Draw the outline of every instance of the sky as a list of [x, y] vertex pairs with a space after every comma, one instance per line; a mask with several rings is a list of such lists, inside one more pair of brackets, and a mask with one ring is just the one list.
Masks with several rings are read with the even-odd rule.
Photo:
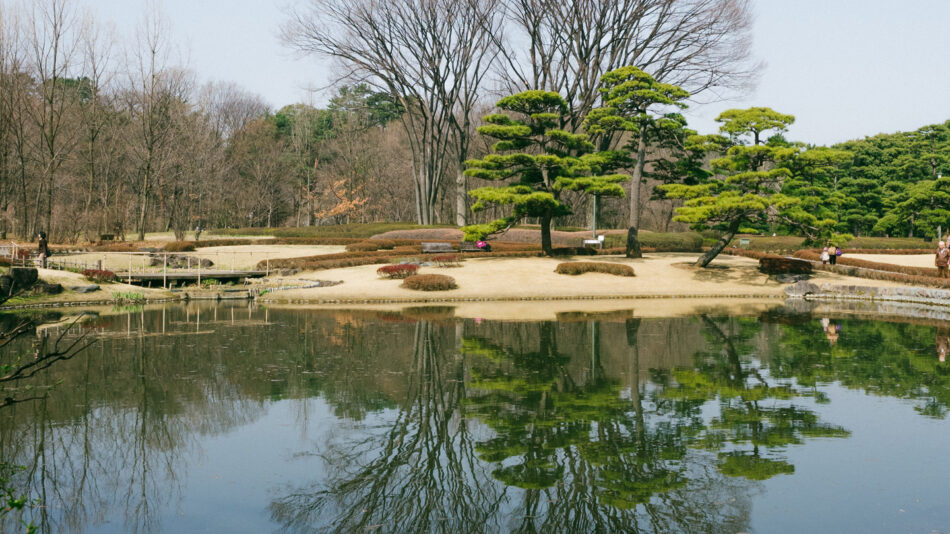
[[[702, 133], [712, 133], [719, 127], [713, 119], [725, 109], [765, 106], [797, 117], [786, 138], [813, 144], [828, 144], [877, 134], [911, 130], [950, 119], [950, 31], [945, 30], [950, 18], [950, 0], [754, 0], [754, 54], [766, 64], [756, 88], [747, 95], [691, 108], [687, 115], [691, 127]], [[306, 0], [157, 0], [179, 45], [185, 65], [197, 72], [202, 81], [232, 81], [264, 98], [275, 109], [297, 102], [325, 105], [330, 92], [326, 88], [332, 79], [331, 63], [317, 57], [301, 57], [282, 45], [277, 34], [289, 8]], [[129, 42], [146, 9], [143, 0], [78, 0], [95, 14], [96, 20], [113, 23], [120, 38]]]

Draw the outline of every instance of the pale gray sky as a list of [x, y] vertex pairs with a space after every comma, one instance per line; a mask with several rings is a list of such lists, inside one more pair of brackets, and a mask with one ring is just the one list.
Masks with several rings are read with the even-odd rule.
[[[788, 137], [794, 140], [822, 144], [901, 130], [909, 130], [950, 119], [950, 30], [950, 0], [755, 0], [755, 53], [766, 65], [757, 90], [739, 100], [710, 104], [690, 111], [690, 125], [705, 134], [717, 129], [712, 119], [723, 110], [735, 107], [766, 106], [798, 117]], [[232, 81], [263, 96], [275, 109], [294, 102], [308, 101], [307, 87], [323, 87], [328, 81], [328, 63], [315, 58], [300, 59], [280, 44], [277, 34], [287, 6], [301, 0], [164, 0], [160, 2], [191, 68], [204, 80]], [[102, 21], [113, 21], [121, 38], [129, 39], [145, 8], [142, 0], [80, 0]], [[314, 104], [325, 103], [326, 93], [313, 94]]]

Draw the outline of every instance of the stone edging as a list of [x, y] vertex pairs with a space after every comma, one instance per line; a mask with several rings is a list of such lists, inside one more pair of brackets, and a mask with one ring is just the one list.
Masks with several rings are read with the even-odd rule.
[[935, 306], [950, 306], [950, 290], [922, 287], [884, 287], [824, 284], [819, 288], [814, 284], [800, 282], [786, 288], [786, 294], [793, 298], [803, 298], [807, 300], [861, 300], [925, 304]]

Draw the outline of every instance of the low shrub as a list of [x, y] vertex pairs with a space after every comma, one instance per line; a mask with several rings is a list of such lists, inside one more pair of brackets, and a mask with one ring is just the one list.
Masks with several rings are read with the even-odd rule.
[[937, 243], [927, 241], [920, 238], [896, 238], [874, 237], [858, 237], [848, 241], [843, 245], [838, 245], [850, 249], [872, 249], [876, 250], [889, 249], [917, 249], [935, 247]]
[[107, 270], [87, 269], [82, 271], [82, 275], [88, 280], [98, 283], [115, 282], [117, 278], [114, 272]]
[[169, 252], [188, 252], [195, 251], [195, 246], [193, 242], [183, 241], [175, 241], [164, 244], [163, 250]]
[[377, 273], [380, 277], [392, 279], [404, 279], [416, 274], [419, 268], [419, 265], [410, 263], [406, 263], [402, 264], [393, 264], [384, 266], [377, 269]]
[[800, 249], [805, 242], [805, 238], [796, 236], [769, 236], [741, 235], [734, 238], [729, 244], [729, 248], [739, 247], [740, 239], [747, 239], [750, 243], [741, 247], [748, 250], [752, 250], [778, 252], [790, 252]]
[[592, 256], [597, 255], [597, 249], [586, 247], [559, 247], [557, 248], [553, 248], [551, 254], [553, 257], [576, 256]]
[[812, 273], [812, 263], [799, 259], [794, 259], [777, 256], [766, 256], [759, 259], [759, 271], [765, 274], [771, 275], [784, 274], [808, 274]]
[[461, 257], [457, 254], [443, 254], [431, 257], [430, 260], [435, 263], [440, 267], [455, 267], [459, 266], [461, 262]]
[[[703, 236], [695, 232], [684, 232], [672, 233], [643, 231], [638, 233], [641, 248], [649, 248], [657, 252], [699, 252], [703, 244]], [[605, 248], [626, 248], [626, 233], [613, 233], [607, 235], [605, 239]]]
[[142, 245], [141, 243], [131, 242], [102, 242], [88, 248], [92, 251], [99, 252], [138, 252]]
[[445, 275], [435, 274], [424, 274], [422, 275], [414, 275], [406, 278], [400, 286], [409, 289], [423, 291], [440, 291], [456, 289], [458, 288], [455, 280], [451, 277]]
[[230, 246], [242, 246], [260, 244], [272, 244], [271, 240], [236, 239], [208, 239], [210, 240], [198, 241], [184, 241], [181, 243], [190, 243], [197, 247], [207, 247]]
[[579, 275], [591, 272], [631, 277], [636, 275], [633, 268], [628, 265], [615, 263], [599, 262], [570, 262], [557, 265], [555, 272], [559, 274], [572, 275]]
[[398, 245], [394, 240], [375, 239], [370, 239], [346, 245], [346, 251], [364, 251], [391, 250]]

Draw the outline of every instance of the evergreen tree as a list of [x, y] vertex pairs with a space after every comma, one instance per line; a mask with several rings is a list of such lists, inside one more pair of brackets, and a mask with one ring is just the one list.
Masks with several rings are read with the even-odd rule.
[[501, 99], [496, 105], [503, 113], [485, 116], [485, 125], [479, 128], [480, 133], [497, 140], [493, 147], [494, 152], [481, 159], [468, 161], [466, 174], [473, 177], [500, 182], [514, 179], [511, 183], [494, 187], [484, 187], [468, 192], [477, 200], [471, 209], [477, 212], [491, 205], [512, 205], [511, 215], [486, 224], [465, 226], [463, 230], [467, 240], [476, 240], [501, 231], [527, 217], [538, 217], [541, 223], [542, 249], [546, 254], [552, 254], [551, 225], [554, 218], [571, 214], [570, 208], [559, 199], [562, 190], [578, 191], [601, 196], [623, 196], [624, 192], [620, 183], [630, 178], [624, 174], [609, 174], [628, 163], [623, 152], [604, 151], [592, 154], [594, 147], [586, 135], [572, 134], [558, 128], [567, 113], [567, 104], [558, 93], [543, 91], [527, 91]]
[[663, 144], [676, 147], [675, 139], [686, 139], [685, 119], [678, 113], [660, 114], [663, 109], [682, 109], [687, 107], [683, 101], [690, 96], [688, 92], [677, 86], [658, 82], [649, 74], [633, 66], [627, 66], [606, 73], [601, 79], [601, 91], [604, 107], [591, 110], [584, 123], [586, 130], [592, 135], [607, 141], [618, 132], [628, 132], [630, 136], [625, 148], [634, 154], [634, 165], [630, 191], [630, 215], [626, 249], [627, 257], [641, 257], [638, 235], [640, 212], [640, 190], [645, 171], [648, 146]]
[[715, 228], [723, 232], [722, 238], [695, 262], [700, 267], [706, 267], [732, 239], [742, 226], [750, 224], [765, 224], [774, 216], [786, 222], [811, 223], [812, 227], [818, 220], [800, 208], [800, 199], [780, 193], [782, 181], [792, 173], [786, 168], [779, 166], [797, 153], [798, 149], [789, 145], [780, 137], [765, 143], [765, 134], [769, 132], [782, 133], [794, 120], [794, 116], [781, 114], [768, 108], [751, 108], [746, 110], [728, 110], [715, 119], [722, 124], [720, 131], [727, 136], [711, 136], [697, 137], [691, 140], [691, 145], [699, 145], [711, 152], [725, 152], [724, 156], [712, 161], [712, 168], [717, 175], [696, 185], [668, 184], [659, 188], [667, 197], [686, 199], [685, 205], [677, 209], [675, 220], [690, 223], [694, 229]]

